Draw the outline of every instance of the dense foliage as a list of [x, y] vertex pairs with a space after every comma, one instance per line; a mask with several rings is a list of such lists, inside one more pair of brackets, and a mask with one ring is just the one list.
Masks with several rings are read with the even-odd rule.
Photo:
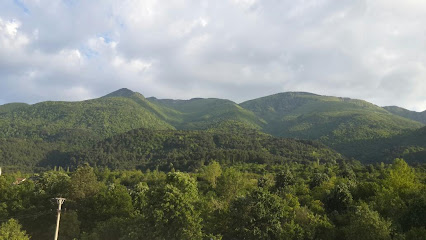
[[264, 130], [275, 135], [308, 139], [320, 139], [325, 142], [334, 143], [387, 137], [401, 133], [408, 129], [415, 129], [421, 127], [421, 123], [413, 121], [391, 114], [384, 109], [365, 101], [346, 98], [342, 98], [322, 96], [308, 93], [293, 93], [282, 93], [248, 101], [241, 104], [241, 106], [253, 112], [267, 121], [268, 125]]
[[[158, 129], [172, 129], [173, 127], [157, 117], [154, 113], [143, 107], [137, 102], [129, 98], [111, 97], [78, 102], [44, 102], [28, 106], [9, 108], [2, 107], [0, 113], [0, 137], [5, 138], [15, 137], [54, 141], [66, 135], [71, 131], [83, 132], [88, 136], [94, 136], [101, 137], [110, 136], [128, 131], [132, 129], [143, 127]], [[139, 96], [141, 101], [146, 101], [143, 96]]]
[[4, 173], [0, 177], [0, 240], [49, 239], [53, 237], [56, 220], [56, 197], [66, 197], [61, 220], [60, 236], [61, 240], [216, 239], [289, 239], [293, 240], [326, 239], [368, 240], [372, 239], [421, 240], [426, 233], [426, 129], [413, 114], [388, 108], [384, 109], [364, 101], [321, 96], [305, 93], [283, 93], [249, 101], [239, 105], [229, 100], [213, 99], [169, 100], [145, 99], [141, 94], [122, 89], [98, 99], [80, 102], [47, 102], [31, 105], [17, 103], [0, 106], [0, 165]]
[[[229, 100], [210, 98], [206, 99], [200, 98], [196, 98], [188, 100], [174, 100], [164, 99], [148, 98], [149, 101], [160, 106], [163, 110], [168, 109], [168, 113], [175, 111], [181, 114], [178, 115], [173, 114], [168, 118], [170, 123], [178, 129], [206, 129], [212, 124], [228, 120], [239, 121], [253, 128], [261, 129], [266, 123], [263, 119], [258, 117], [252, 112], [243, 108], [235, 103]], [[171, 115], [166, 113], [165, 115]]]
[[323, 163], [328, 162], [333, 163], [341, 161], [343, 157], [338, 153], [317, 142], [302, 140], [275, 138], [252, 129], [241, 123], [233, 121], [229, 121], [214, 125], [206, 131], [188, 131], [137, 129], [105, 139], [94, 144], [89, 141], [82, 139], [80, 143], [60, 142], [51, 143], [42, 140], [20, 139], [10, 139], [0, 140], [0, 160], [7, 170], [18, 170], [35, 171], [57, 167], [69, 168], [73, 169], [83, 163], [88, 163], [93, 166], [104, 166], [114, 169], [159, 169], [165, 171], [173, 169], [184, 171], [192, 171], [214, 160], [220, 161], [221, 164], [228, 165], [239, 163], [254, 163], [281, 164], [289, 162], [295, 162], [306, 163], [314, 161]]
[[400, 107], [394, 106], [388, 106], [383, 108], [396, 115], [406, 118], [426, 124], [426, 110], [422, 112], [417, 112], [408, 110]]
[[[120, 89], [101, 98], [79, 102], [45, 102], [32, 105], [13, 103], [0, 106], [0, 165], [13, 169], [32, 170], [54, 165], [67, 166], [82, 160], [96, 162], [117, 169], [117, 162], [124, 157], [118, 157], [116, 151], [110, 150], [121, 146], [108, 143], [106, 138], [112, 139], [118, 134], [141, 128], [153, 130], [205, 130], [224, 122], [235, 121], [242, 123], [245, 129], [256, 129], [276, 137], [288, 137], [300, 139], [318, 140], [347, 157], [352, 158], [368, 163], [392, 161], [396, 157], [402, 157], [411, 163], [423, 162], [425, 154], [424, 136], [419, 128], [423, 126], [420, 122], [410, 120], [411, 116], [399, 114], [389, 108], [384, 109], [364, 101], [344, 98], [321, 96], [308, 93], [282, 93], [248, 101], [238, 105], [232, 101], [212, 98], [207, 99], [197, 98], [189, 100], [174, 100], [150, 98], [146, 99], [140, 94], [127, 89]], [[171, 162], [167, 159], [174, 155], [169, 152], [156, 148], [155, 157], [146, 152], [141, 153], [131, 149], [125, 149], [126, 154], [124, 168], [137, 166], [151, 168], [157, 166], [163, 168]], [[258, 162], [249, 152], [250, 157], [242, 157], [241, 149], [229, 151], [220, 149], [213, 152], [208, 158], [229, 159], [230, 153], [236, 156], [243, 162], [247, 161]], [[172, 135], [176, 138], [178, 134], [197, 136], [195, 141], [207, 142], [211, 132], [206, 134], [202, 133], [167, 132], [155, 134]], [[198, 156], [193, 160], [199, 163], [183, 163], [187, 167], [197, 167], [202, 160], [209, 161], [205, 156]], [[135, 132], [130, 132], [128, 136], [117, 137], [142, 144], [140, 140], [134, 140]], [[177, 155], [188, 159], [194, 155], [180, 153]], [[99, 143], [91, 153], [86, 153], [95, 143]], [[199, 153], [203, 152], [211, 147], [202, 147]], [[256, 154], [264, 154], [255, 148]], [[144, 139], [149, 142], [158, 140]], [[105, 153], [98, 153], [101, 148]], [[155, 163], [157, 156], [159, 163]], [[180, 159], [178, 164], [183, 165]]]
[[248, 129], [239, 128], [239, 132], [226, 131], [219, 129], [212, 129], [208, 131], [155, 131], [147, 129], [137, 129], [124, 134], [121, 134], [97, 143], [93, 148], [70, 155], [70, 161], [59, 162], [57, 166], [68, 167], [77, 166], [82, 163], [87, 162], [94, 166], [106, 166], [113, 169], [124, 168], [152, 169], [169, 170], [173, 169], [184, 171], [192, 171], [214, 160], [226, 165], [239, 163], [282, 164], [290, 162], [310, 163], [314, 161], [323, 163], [327, 162], [334, 163], [342, 159], [339, 154], [319, 143], [307, 141], [277, 138]]
[[365, 166], [345, 161], [338, 164], [313, 162], [309, 163], [289, 163], [282, 165], [254, 164], [242, 164], [226, 167], [214, 161], [192, 173], [186, 173], [173, 170], [167, 173], [159, 171], [112, 171], [106, 168], [94, 168], [84, 165], [71, 172], [61, 170], [43, 172], [19, 184], [12, 184], [19, 173], [3, 174], [0, 179], [0, 239], [48, 239], [53, 237], [57, 204], [52, 198], [61, 196], [66, 198], [63, 208], [59, 239], [102, 240], [175, 239], [344, 239], [352, 240], [364, 239], [424, 239], [426, 231], [426, 172], [424, 167], [412, 168], [401, 159], [397, 159], [390, 165], [381, 164]]

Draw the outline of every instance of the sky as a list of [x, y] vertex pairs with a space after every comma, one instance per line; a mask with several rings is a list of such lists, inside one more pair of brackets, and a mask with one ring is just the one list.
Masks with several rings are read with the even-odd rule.
[[186, 99], [197, 97], [211, 97], [224, 98], [239, 102], [280, 92], [301, 91], [326, 95], [364, 99], [380, 106], [395, 105], [418, 111], [426, 111], [426, 1], [420, 0], [167, 0], [1, 0], [0, 5], [0, 104], [15, 102], [34, 103], [49, 100], [76, 101], [99, 97], [115, 90], [125, 87], [141, 93], [147, 97]]

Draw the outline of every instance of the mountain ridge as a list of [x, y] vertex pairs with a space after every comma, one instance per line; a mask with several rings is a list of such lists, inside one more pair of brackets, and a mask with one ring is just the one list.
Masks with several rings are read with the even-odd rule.
[[383, 108], [392, 113], [399, 116], [403, 117], [426, 124], [426, 110], [422, 112], [418, 112], [409, 110], [401, 107], [395, 106], [385, 106]]
[[[385, 157], [379, 154], [374, 158], [370, 159], [374, 152], [387, 149], [391, 152], [399, 146], [393, 139], [407, 135], [403, 142], [411, 145], [403, 147], [424, 146], [418, 142], [424, 138], [409, 134], [420, 129], [424, 124], [399, 115], [364, 100], [327, 96], [304, 92], [287, 92], [275, 94], [251, 100], [238, 104], [230, 100], [217, 98], [194, 98], [187, 100], [159, 99], [153, 97], [145, 98], [142, 94], [123, 88], [98, 98], [77, 102], [49, 101], [30, 105], [19, 103], [0, 105], [0, 137], [11, 150], [14, 141], [17, 146], [24, 146], [25, 140], [34, 141], [31, 146], [41, 148], [37, 156], [44, 156], [50, 152], [75, 150], [119, 134], [123, 134], [134, 129], [145, 128], [153, 130], [197, 130], [214, 131], [211, 126], [227, 126], [226, 122], [236, 122], [219, 131], [237, 133], [241, 131], [260, 131], [275, 137], [313, 140], [317, 140], [348, 157], [352, 157], [364, 162], [379, 161]], [[8, 154], [6, 149], [0, 160], [16, 155]], [[390, 149], [381, 143], [390, 141]], [[48, 156], [58, 157], [56, 153]], [[381, 148], [376, 147], [370, 144], [375, 144]]]

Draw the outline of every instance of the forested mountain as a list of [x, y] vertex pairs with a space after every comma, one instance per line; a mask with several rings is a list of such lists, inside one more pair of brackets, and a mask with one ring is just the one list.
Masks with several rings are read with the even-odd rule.
[[55, 140], [58, 136], [63, 136], [64, 132], [77, 131], [84, 131], [90, 136], [105, 137], [142, 127], [157, 129], [173, 129], [173, 127], [161, 119], [148, 108], [143, 105], [143, 103], [149, 106], [149, 102], [140, 94], [133, 99], [121, 97], [108, 97], [78, 102], [44, 102], [31, 105], [4, 105], [0, 107], [0, 137], [7, 138], [13, 137], [50, 140]]
[[283, 93], [249, 101], [238, 105], [231, 101], [219, 99], [164, 100], [146, 97], [124, 88], [100, 98], [79, 102], [45, 102], [32, 105], [17, 103], [0, 106], [0, 165], [4, 173], [0, 176], [0, 239], [51, 239], [55, 230], [57, 204], [51, 199], [65, 196], [59, 239], [101, 240], [174, 239], [202, 240], [269, 239], [309, 240], [324, 239], [372, 240], [378, 239], [423, 240], [426, 233], [426, 198], [425, 193], [426, 127], [421, 123], [399, 116], [365, 101], [323, 96], [307, 93]]
[[400, 107], [394, 106], [387, 106], [383, 108], [396, 115], [406, 118], [426, 124], [426, 111], [420, 112], [411, 111]]
[[292, 162], [307, 163], [315, 162], [322, 163], [334, 163], [343, 159], [341, 155], [321, 144], [312, 141], [277, 138], [253, 130], [240, 127], [237, 129], [232, 123], [225, 128], [221, 125], [206, 131], [187, 131], [138, 129], [106, 139], [98, 143], [93, 147], [70, 156], [70, 160], [61, 163], [59, 162], [55, 165], [65, 167], [69, 166], [74, 167], [86, 162], [94, 166], [106, 166], [112, 169], [157, 169], [169, 171], [173, 168], [183, 171], [193, 171], [215, 160], [225, 165], [231, 165], [245, 163], [270, 164], [284, 164]]
[[378, 138], [384, 138], [402, 133], [407, 130], [419, 128], [423, 124], [396, 116], [381, 108], [365, 101], [345, 98], [322, 96], [309, 93], [297, 92], [290, 92], [288, 93], [282, 93], [248, 101], [240, 104], [243, 108], [253, 111], [257, 116], [261, 117], [268, 122], [265, 131], [276, 136], [295, 137], [305, 139], [319, 139], [327, 143], [345, 142]]
[[206, 99], [202, 98], [196, 98], [187, 100], [157, 99], [153, 97], [148, 99], [149, 101], [167, 109], [171, 109], [179, 113], [177, 116], [173, 111], [167, 111], [166, 113], [172, 113], [169, 118], [170, 119], [170, 124], [174, 125], [177, 129], [205, 129], [211, 124], [227, 120], [234, 120], [246, 123], [255, 128], [261, 129], [266, 123], [265, 121], [258, 117], [252, 112], [245, 109], [230, 100], [211, 98]]
[[[388, 139], [385, 143], [388, 143], [388, 148], [384, 147], [387, 156], [389, 162], [390, 161], [395, 158], [402, 158], [411, 163], [426, 163], [426, 127], [404, 134]], [[381, 145], [377, 144], [375, 145], [379, 147]]]
[[[243, 127], [229, 128], [225, 131], [237, 133], [255, 129], [277, 137], [287, 137], [301, 139], [318, 140], [346, 156], [366, 162], [390, 161], [395, 156], [403, 156], [404, 151], [417, 152], [409, 156], [423, 156], [419, 153], [423, 145], [422, 138], [417, 135], [418, 130], [424, 124], [393, 114], [385, 109], [364, 101], [345, 98], [322, 96], [309, 93], [295, 92], [281, 93], [237, 104], [229, 100], [210, 98], [206, 99], [200, 98], [185, 100], [157, 99], [153, 97], [146, 99], [142, 94], [126, 89], [120, 89], [101, 98], [78, 102], [44, 102], [31, 105], [20, 103], [0, 105], [0, 163], [4, 166], [29, 169], [39, 166], [68, 165], [63, 161], [70, 161], [69, 154], [81, 151], [98, 142], [103, 146], [107, 138], [112, 139], [119, 134], [124, 140], [128, 131], [141, 128], [153, 130], [205, 130], [210, 133], [196, 133], [204, 137], [219, 133], [219, 129], [212, 130], [212, 126], [220, 126], [228, 121], [241, 123]], [[127, 166], [151, 167], [155, 166], [155, 157], [136, 154], [130, 151], [132, 157]], [[113, 164], [104, 159], [100, 162], [116, 167], [119, 161], [128, 161], [122, 157], [112, 157]], [[163, 136], [171, 136], [175, 134], [194, 136], [195, 133], [162, 131]], [[424, 162], [423, 157], [410, 157], [409, 162]], [[134, 158], [149, 159], [149, 163], [135, 163]], [[85, 158], [90, 155], [93, 163], [98, 162], [99, 158], [86, 153]], [[164, 168], [168, 164], [156, 164]]]
[[[423, 126], [424, 124], [395, 115], [376, 105], [360, 100], [345, 98], [322, 96], [309, 93], [297, 92], [282, 93], [248, 101], [239, 105], [254, 112], [257, 116], [262, 117], [268, 123], [263, 130], [275, 136], [292, 137], [303, 139], [317, 139], [349, 157], [354, 157], [364, 161], [381, 161], [370, 155], [371, 151], [364, 151], [368, 148], [374, 148], [370, 142], [377, 142], [410, 132]], [[381, 151], [376, 148], [374, 151]]]
[[215, 123], [228, 120], [236, 120], [250, 125], [254, 128], [260, 129], [275, 136], [294, 137], [302, 139], [319, 139], [326, 143], [344, 142], [389, 137], [423, 126], [421, 123], [397, 116], [373, 104], [360, 100], [323, 96], [307, 93], [290, 92], [277, 94], [244, 102], [239, 105], [229, 100], [209, 98], [209, 99], [198, 98], [186, 100], [157, 99], [153, 97], [145, 99], [143, 95], [127, 89], [120, 89], [101, 98], [79, 102], [44, 102], [32, 105], [20, 104], [8, 104], [0, 106], [0, 137], [26, 137], [47, 139], [64, 130], [74, 129], [85, 130], [89, 133], [104, 137], [142, 127], [154, 129], [205, 129]]
[[8, 104], [0, 105], [0, 114], [3, 113], [11, 111], [16, 109], [23, 108], [24, 108], [30, 105], [23, 103], [10, 103]]

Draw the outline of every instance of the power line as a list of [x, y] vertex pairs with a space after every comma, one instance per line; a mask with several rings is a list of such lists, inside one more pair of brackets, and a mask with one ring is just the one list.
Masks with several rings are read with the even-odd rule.
[[0, 219], [0, 222], [5, 222], [13, 218], [18, 220], [30, 218], [36, 218], [45, 215], [50, 214], [53, 212], [51, 211], [47, 211], [45, 212], [41, 212], [33, 214], [25, 214], [13, 216], [9, 216], [8, 218], [4, 218]]

